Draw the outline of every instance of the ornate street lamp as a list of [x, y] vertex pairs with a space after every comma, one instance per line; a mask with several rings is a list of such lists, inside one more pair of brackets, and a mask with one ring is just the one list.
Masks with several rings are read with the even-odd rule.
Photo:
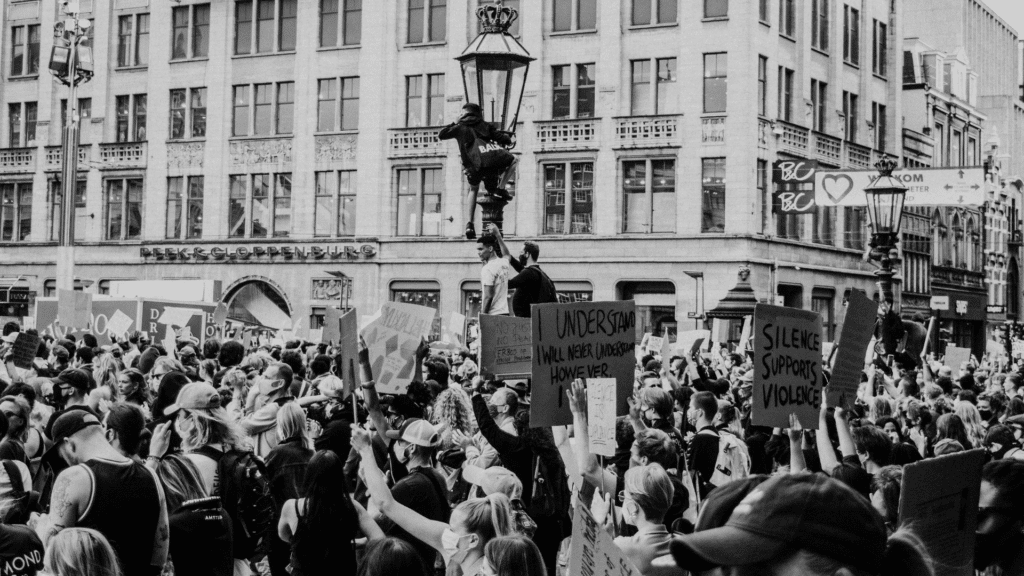
[[[503, 0], [495, 0], [495, 4], [478, 7], [476, 14], [481, 24], [482, 31], [457, 58], [461, 66], [466, 102], [479, 104], [483, 111], [485, 121], [489, 122], [496, 128], [514, 135], [530, 63], [535, 60], [514, 36], [507, 31], [518, 18], [518, 10], [503, 5]], [[484, 222], [494, 222], [500, 229], [503, 219], [502, 212], [508, 201], [485, 194], [479, 198], [478, 203], [481, 207]]]
[[871, 242], [871, 258], [879, 262], [880, 268], [875, 271], [883, 299], [892, 308], [894, 300], [893, 293], [893, 264], [898, 258], [896, 247], [899, 237], [907, 188], [900, 180], [891, 174], [897, 166], [896, 160], [885, 156], [874, 165], [879, 172], [878, 178], [864, 190], [867, 200], [868, 213], [873, 232]]

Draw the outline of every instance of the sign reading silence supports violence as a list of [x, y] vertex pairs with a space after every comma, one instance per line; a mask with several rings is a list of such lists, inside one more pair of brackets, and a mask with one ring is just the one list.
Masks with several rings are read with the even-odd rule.
[[636, 339], [636, 314], [634, 301], [616, 301], [534, 305], [532, 317], [532, 380], [531, 427], [572, 424], [572, 418], [565, 392], [576, 378], [614, 378], [617, 384], [616, 395], [616, 415], [626, 414], [628, 410], [627, 399], [631, 393], [634, 374]]
[[821, 399], [822, 319], [818, 313], [791, 308], [757, 304], [754, 313], [754, 367], [752, 424], [784, 428], [789, 428], [789, 414], [795, 413], [805, 428], [816, 427]]

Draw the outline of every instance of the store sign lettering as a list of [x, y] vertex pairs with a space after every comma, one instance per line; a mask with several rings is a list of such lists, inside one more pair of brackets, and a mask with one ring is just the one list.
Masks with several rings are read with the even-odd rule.
[[966, 315], [968, 312], [968, 301], [962, 300], [956, 300], [956, 306], [955, 310], [958, 315]]
[[361, 258], [369, 259], [376, 255], [377, 250], [373, 245], [365, 244], [360, 246], [351, 245], [323, 247], [319, 246], [264, 246], [214, 247], [210, 248], [194, 247], [140, 247], [140, 256], [144, 259], [154, 259], [158, 261], [171, 261], [182, 260], [209, 261], [271, 259], [277, 257], [288, 260], [294, 259], [303, 260], [311, 259], [316, 260], [328, 259], [333, 260], [357, 260]]

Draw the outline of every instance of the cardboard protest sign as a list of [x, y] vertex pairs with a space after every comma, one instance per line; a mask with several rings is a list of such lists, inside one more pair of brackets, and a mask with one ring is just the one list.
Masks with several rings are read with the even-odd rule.
[[828, 405], [833, 406], [850, 407], [856, 398], [862, 372], [864, 368], [864, 357], [871, 340], [876, 320], [877, 303], [859, 291], [853, 291], [849, 299], [828, 390]]
[[569, 554], [568, 574], [574, 576], [639, 576], [639, 572], [625, 556], [604, 528], [598, 524], [586, 504], [580, 501], [575, 508]]
[[135, 324], [135, 320], [120, 310], [115, 310], [114, 315], [108, 320], [107, 325], [108, 333], [119, 337], [123, 337], [125, 333], [132, 329]]
[[138, 299], [112, 298], [99, 297], [93, 300], [91, 321], [87, 328], [77, 328], [65, 326], [57, 322], [58, 310], [58, 301], [54, 298], [41, 298], [37, 300], [36, 307], [35, 325], [42, 335], [50, 335], [56, 338], [62, 338], [70, 334], [89, 332], [95, 335], [99, 345], [108, 345], [112, 343], [110, 336], [122, 337], [124, 332], [111, 331], [110, 320], [120, 312], [131, 319], [131, 329], [138, 329], [139, 305]]
[[447, 329], [447, 335], [453, 343], [463, 344], [465, 339], [465, 332], [466, 316], [457, 312], [453, 312], [449, 319]]
[[189, 320], [195, 315], [202, 313], [196, 308], [172, 306], [166, 306], [163, 311], [157, 323], [168, 325], [174, 327], [182, 327], [187, 325]]
[[617, 447], [616, 438], [616, 381], [612, 378], [595, 378], [586, 380], [587, 398], [587, 424], [589, 441], [588, 448], [589, 453], [610, 457], [615, 456]]
[[359, 362], [358, 354], [359, 350], [359, 344], [358, 317], [356, 309], [352, 308], [340, 318], [338, 323], [340, 332], [339, 344], [340, 366], [339, 366], [345, 387], [345, 395], [351, 394], [359, 384], [357, 375]]
[[168, 355], [172, 358], [176, 358], [177, 347], [174, 329], [171, 325], [166, 325], [165, 331], [165, 335], [161, 343], [165, 349]]
[[785, 307], [756, 304], [754, 316], [754, 370], [752, 416], [752, 424], [773, 427], [789, 428], [789, 414], [796, 413], [805, 428], [816, 427], [821, 398], [821, 367], [822, 319], [818, 313]]
[[636, 314], [634, 301], [615, 301], [611, 302], [584, 302], [561, 304], [539, 304], [532, 309], [532, 384], [531, 427], [572, 424], [572, 417], [567, 402], [566, 391], [576, 378], [613, 378], [617, 381], [616, 414], [625, 414], [628, 410], [627, 399], [631, 393], [634, 374], [636, 339]]
[[34, 359], [38, 350], [41, 340], [40, 336], [23, 332], [19, 332], [15, 341], [12, 346], [12, 355], [10, 360], [19, 368], [31, 368]]
[[986, 457], [982, 448], [924, 460], [904, 466], [900, 492], [899, 525], [912, 525], [933, 558], [937, 576], [970, 576], [974, 574], [973, 562], [982, 470]]
[[[166, 333], [166, 326], [171, 326], [180, 332], [181, 328], [188, 326], [192, 334], [202, 341], [217, 335], [217, 324], [212, 320], [217, 307], [215, 303], [199, 302], [180, 302], [143, 299], [141, 303], [141, 310], [140, 323], [142, 329], [153, 335]], [[172, 310], [169, 315], [164, 316], [168, 308], [180, 309], [180, 311]]]
[[688, 361], [697, 350], [710, 340], [711, 332], [708, 330], [693, 330], [689, 331], [680, 332], [677, 337], [675, 349], [682, 357], [683, 355]]
[[365, 328], [363, 335], [369, 350], [370, 361], [378, 392], [392, 394], [404, 393], [410, 382], [420, 375], [413, 374], [415, 363], [415, 353], [422, 339], [431, 333], [433, 321], [437, 311], [433, 308], [398, 302], [387, 302], [382, 307], [378, 317]]
[[723, 344], [728, 343], [730, 338], [731, 323], [728, 320], [720, 318], [714, 318], [712, 325], [712, 342]]
[[223, 325], [227, 319], [228, 311], [227, 305], [223, 303], [218, 303], [215, 309], [212, 320], [213, 324], [218, 327]]
[[81, 291], [58, 289], [57, 294], [57, 320], [62, 326], [81, 329], [87, 328], [91, 324], [92, 316], [92, 294]]
[[661, 353], [664, 343], [664, 338], [662, 337], [652, 335], [648, 338], [647, 342], [646, 351], [652, 354], [657, 353]]
[[954, 345], [950, 344], [946, 346], [943, 362], [944, 365], [949, 367], [953, 370], [954, 374], [958, 374], [962, 364], [970, 360], [971, 352], [970, 348], [960, 348]]
[[530, 375], [532, 370], [532, 351], [531, 347], [532, 329], [531, 319], [481, 314], [480, 319], [481, 340], [480, 357], [481, 370], [489, 371], [498, 377]]
[[742, 353], [749, 349], [750, 345], [749, 339], [750, 339], [752, 332], [752, 316], [745, 316], [737, 352]]
[[35, 320], [35, 316], [26, 316], [22, 318], [21, 324], [23, 328], [27, 330], [36, 328]]
[[325, 311], [325, 318], [323, 328], [323, 341], [331, 343], [337, 343], [341, 340], [340, 323], [342, 315], [341, 310], [332, 306], [328, 306]]

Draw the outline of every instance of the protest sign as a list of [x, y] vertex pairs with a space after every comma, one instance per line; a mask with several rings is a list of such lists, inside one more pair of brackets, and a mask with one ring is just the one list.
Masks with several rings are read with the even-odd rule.
[[365, 328], [363, 335], [369, 350], [370, 361], [378, 392], [392, 394], [404, 393], [410, 382], [420, 376], [413, 374], [415, 363], [415, 353], [422, 339], [431, 333], [433, 321], [437, 311], [433, 308], [398, 302], [387, 302], [382, 307], [378, 317]]
[[352, 308], [340, 318], [338, 324], [340, 332], [339, 344], [340, 360], [340, 370], [345, 387], [345, 395], [351, 394], [359, 384], [357, 373], [359, 362], [359, 346], [358, 317], [356, 309]]
[[692, 330], [678, 333], [675, 348], [677, 353], [689, 360], [699, 347], [710, 340], [711, 332], [708, 330]]
[[21, 322], [23, 329], [27, 330], [36, 328], [35, 320], [35, 316], [24, 316]]
[[749, 342], [752, 332], [752, 316], [745, 316], [737, 352], [742, 353], [749, 349]]
[[131, 330], [135, 324], [135, 320], [120, 310], [115, 310], [114, 315], [108, 320], [107, 325], [108, 333], [119, 337], [123, 337], [127, 331]]
[[312, 342], [322, 342], [323, 340], [322, 336], [323, 330], [322, 328], [310, 328], [308, 331], [309, 340]]
[[212, 320], [213, 324], [218, 327], [222, 326], [226, 322], [228, 313], [228, 309], [227, 305], [223, 303], [218, 303], [215, 309]]
[[465, 340], [465, 330], [466, 316], [457, 312], [453, 312], [449, 319], [447, 330], [448, 335], [450, 336], [452, 343], [463, 344]]
[[934, 561], [937, 576], [974, 575], [973, 561], [982, 469], [987, 457], [982, 449], [969, 451], [932, 458], [906, 465], [903, 469], [899, 507], [899, 522], [901, 526], [912, 525], [916, 535], [920, 537]]
[[850, 407], [856, 398], [862, 372], [864, 368], [864, 357], [871, 339], [876, 319], [877, 303], [859, 291], [853, 291], [848, 301], [834, 366], [828, 388], [828, 405], [833, 406]]
[[172, 306], [166, 306], [163, 310], [157, 323], [168, 325], [174, 327], [183, 327], [187, 325], [189, 320], [195, 315], [201, 314], [201, 311], [195, 308]]
[[481, 369], [492, 373], [498, 377], [530, 375], [532, 370], [531, 348], [532, 328], [531, 319], [481, 314], [480, 319], [481, 340], [480, 357]]
[[664, 343], [664, 338], [662, 337], [652, 335], [648, 338], [646, 347], [646, 351], [652, 354], [656, 353], [660, 354], [662, 350]]
[[962, 364], [970, 360], [971, 352], [970, 348], [961, 348], [949, 343], [946, 347], [943, 364], [951, 368], [954, 374], [959, 374], [960, 369]]
[[575, 508], [569, 554], [568, 574], [572, 576], [640, 576], [638, 571], [614, 542], [603, 526], [599, 525], [585, 503], [579, 502]]
[[166, 351], [168, 356], [172, 358], [177, 358], [177, 348], [174, 328], [170, 325], [165, 325], [165, 335], [162, 344]]
[[789, 414], [796, 413], [805, 429], [816, 427], [821, 398], [821, 350], [822, 320], [818, 313], [785, 307], [757, 304], [754, 313], [754, 367], [752, 424], [773, 427], [789, 428]]
[[[188, 326], [192, 334], [201, 340], [213, 337], [217, 332], [217, 324], [213, 321], [217, 306], [213, 303], [201, 302], [182, 302], [142, 299], [141, 304], [141, 313], [140, 322], [142, 329], [154, 335], [166, 333], [166, 326], [171, 326], [180, 332], [181, 328]], [[164, 315], [168, 308], [182, 309], [182, 311], [171, 311], [169, 316]]]
[[38, 350], [41, 340], [40, 336], [23, 332], [18, 332], [16, 339], [12, 346], [12, 355], [10, 359], [17, 367], [27, 369], [32, 367], [32, 364]]
[[341, 340], [340, 323], [342, 315], [341, 310], [332, 306], [328, 306], [325, 311], [325, 318], [323, 328], [323, 341], [330, 343], [337, 343]]
[[54, 298], [41, 298], [37, 300], [36, 307], [35, 325], [42, 335], [50, 335], [56, 338], [63, 338], [70, 334], [89, 332], [95, 335], [99, 345], [108, 345], [112, 343], [111, 336], [120, 337], [124, 334], [111, 331], [110, 320], [120, 312], [131, 319], [131, 329], [138, 329], [139, 307], [138, 299], [108, 298], [99, 297], [93, 300], [91, 322], [87, 328], [77, 328], [65, 326], [57, 322], [58, 310], [58, 301]]
[[612, 378], [594, 378], [586, 380], [587, 400], [587, 418], [589, 441], [589, 453], [610, 457], [615, 456], [617, 447], [616, 438], [616, 381]]
[[712, 337], [711, 341], [717, 343], [724, 344], [729, 341], [730, 323], [728, 320], [720, 318], [715, 318], [712, 322]]
[[532, 384], [531, 427], [572, 424], [572, 417], [567, 402], [566, 391], [576, 378], [614, 378], [617, 382], [616, 415], [628, 412], [627, 399], [631, 393], [634, 374], [636, 341], [636, 314], [634, 301], [615, 301], [611, 302], [584, 302], [561, 304], [539, 304], [532, 309]]
[[58, 323], [65, 327], [81, 329], [87, 328], [91, 324], [92, 306], [92, 294], [81, 291], [58, 289], [57, 301], [58, 305], [57, 314]]

